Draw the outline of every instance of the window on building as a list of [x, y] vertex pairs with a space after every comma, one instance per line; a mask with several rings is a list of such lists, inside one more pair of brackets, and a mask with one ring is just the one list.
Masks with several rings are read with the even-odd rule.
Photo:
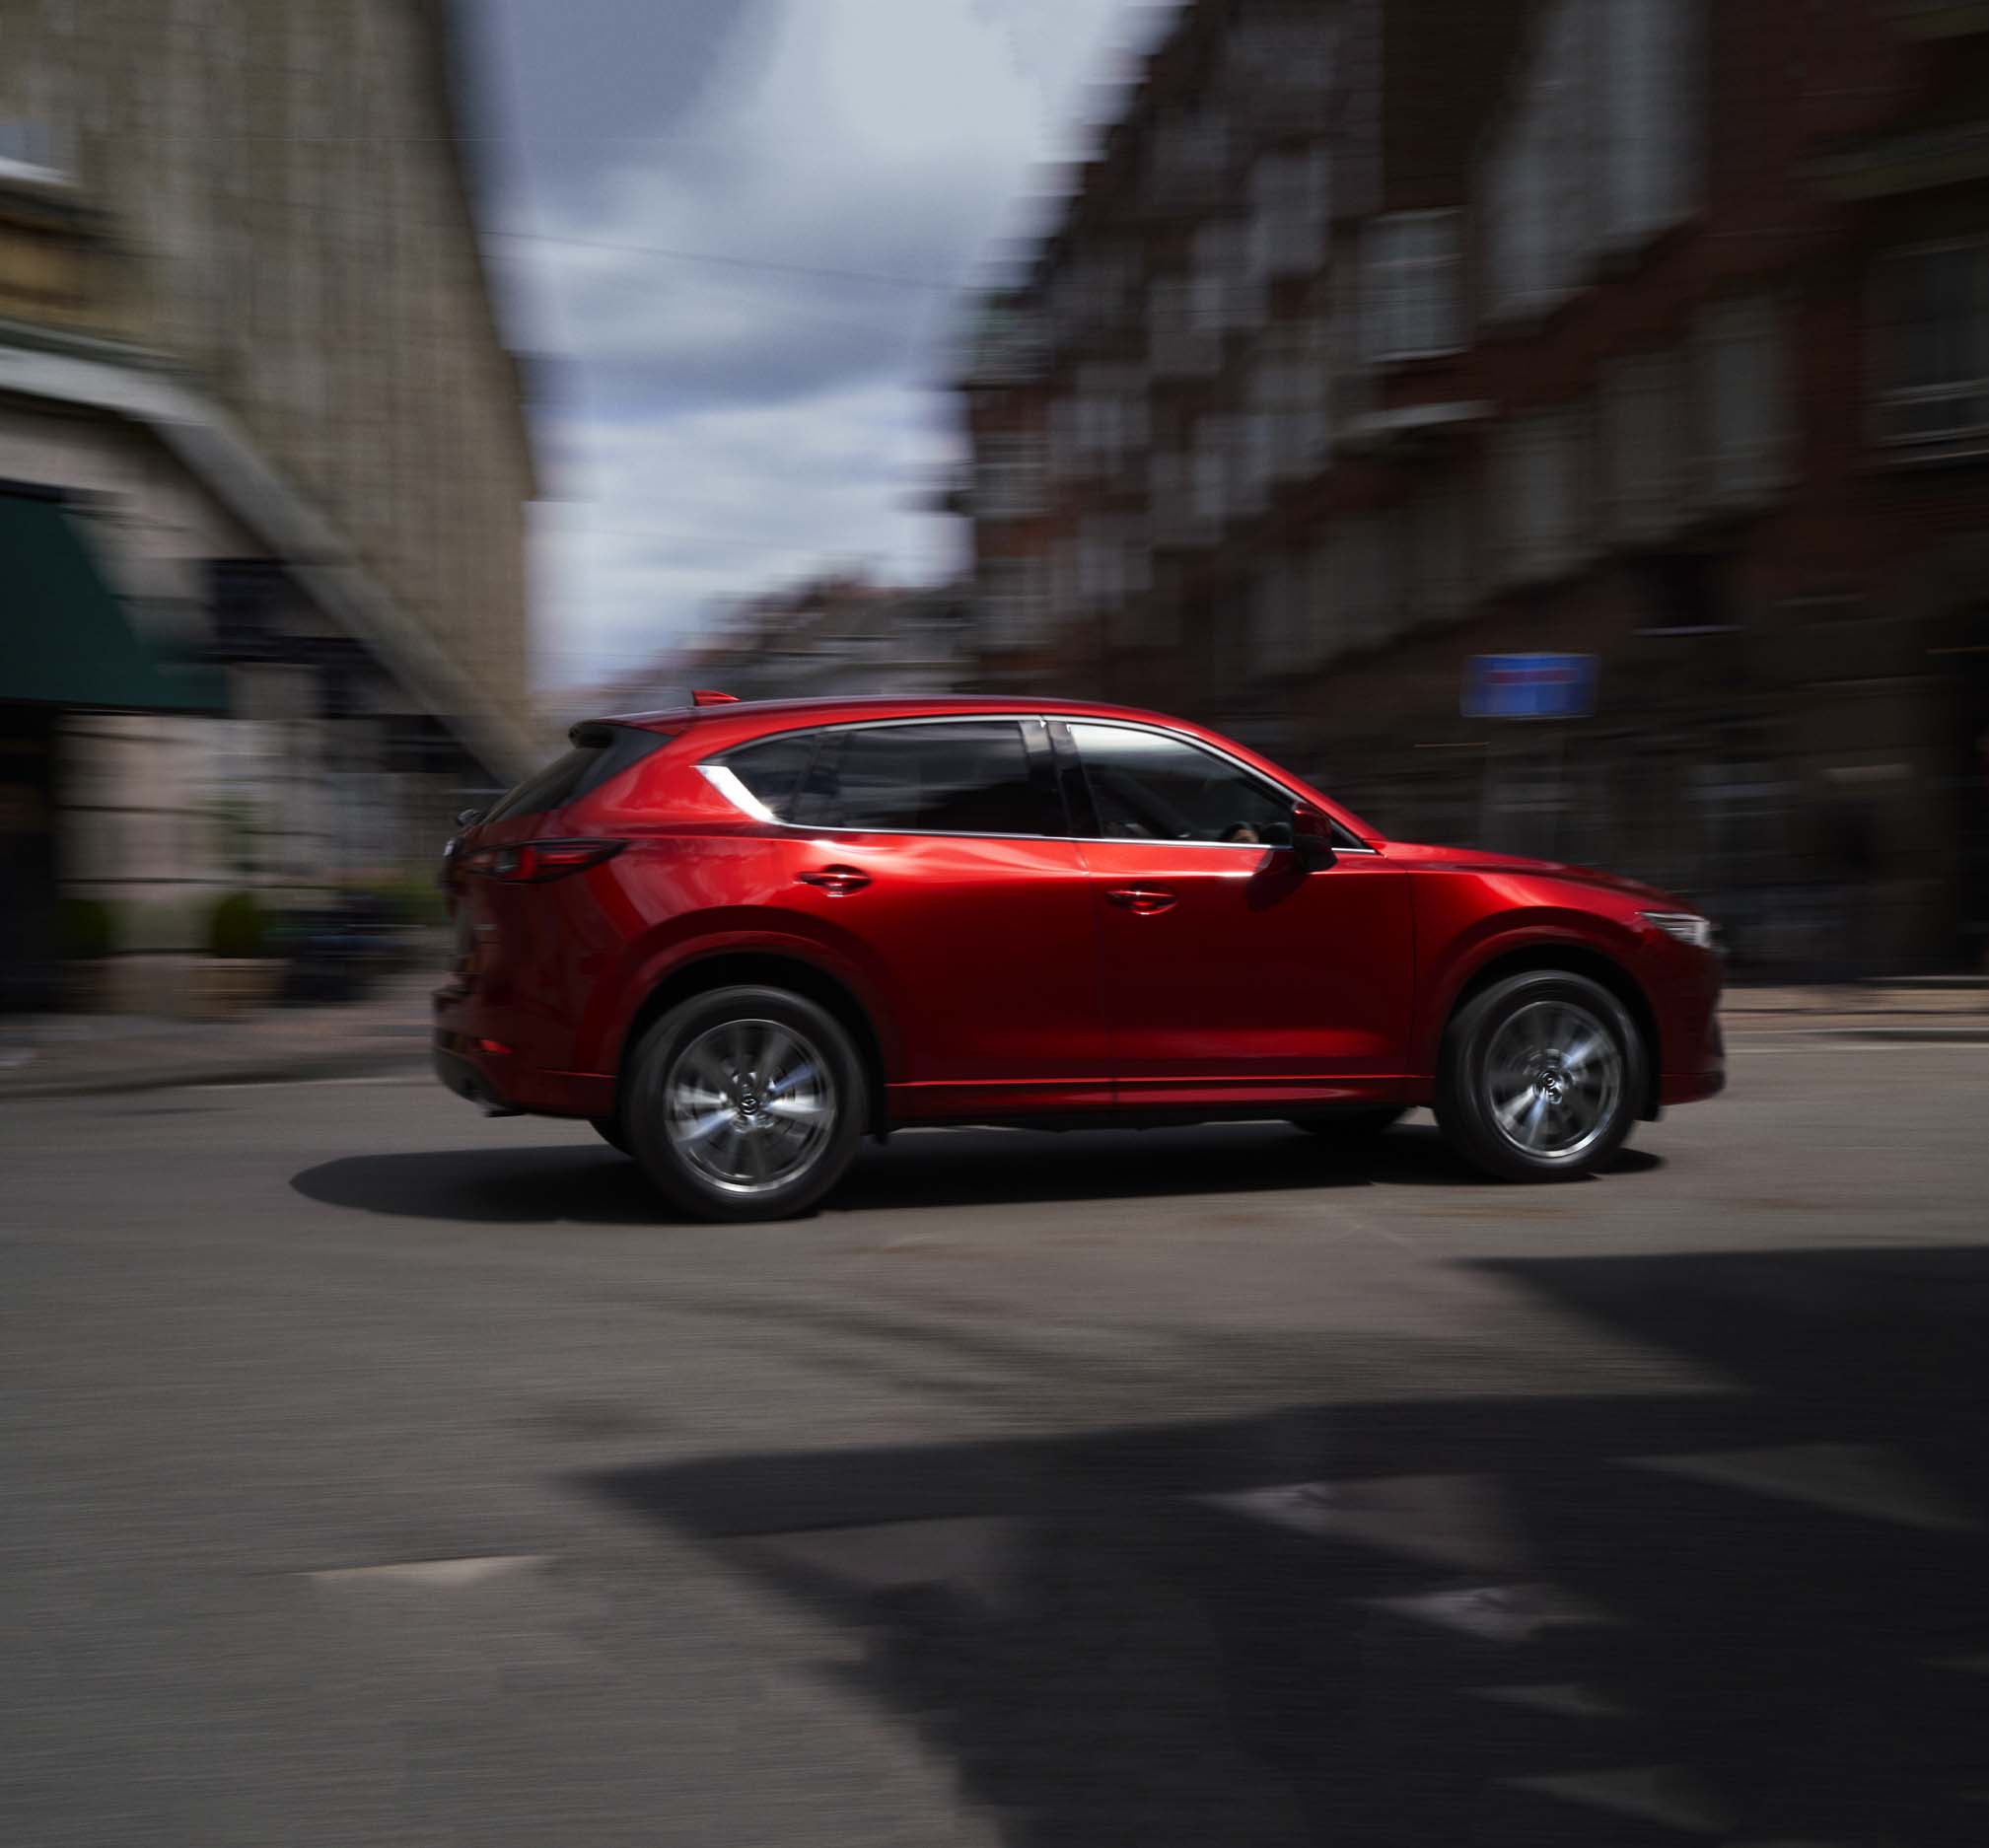
[[1427, 483], [1408, 509], [1407, 581], [1407, 612], [1413, 621], [1449, 620], [1467, 609], [1475, 591], [1471, 576], [1469, 503], [1460, 480], [1437, 480]]
[[968, 372], [974, 381], [989, 384], [1024, 383], [1038, 376], [1046, 361], [1046, 346], [1042, 317], [1032, 309], [995, 301], [985, 306], [968, 339]]
[[1163, 545], [1178, 545], [1184, 540], [1193, 521], [1193, 514], [1188, 458], [1177, 451], [1157, 450], [1152, 454], [1149, 463], [1149, 503], [1156, 543]]
[[1209, 330], [1208, 303], [1197, 276], [1166, 276], [1156, 278], [1150, 286], [1148, 304], [1151, 366], [1156, 377], [1174, 378], [1201, 376], [1214, 369], [1220, 355], [1220, 343]]
[[985, 645], [995, 651], [1030, 648], [1043, 641], [1048, 627], [1048, 589], [1044, 562], [1039, 559], [998, 559], [985, 562], [980, 575], [980, 600]]
[[1690, 79], [1699, 62], [1703, 0], [1606, 0], [1598, 15], [1599, 79], [1597, 84], [1600, 232], [1610, 243], [1640, 239], [1676, 221], [1692, 208], [1701, 139], [1701, 89]]
[[1365, 232], [1363, 252], [1362, 329], [1364, 357], [1373, 362], [1387, 362], [1454, 350], [1460, 342], [1460, 215], [1454, 211], [1400, 213], [1374, 221]]
[[1483, 300], [1492, 315], [1538, 312], [1581, 283], [1602, 246], [1642, 239], [1687, 215], [1697, 197], [1704, 88], [1703, 0], [1557, 0], [1547, 10], [1534, 53], [1485, 161], [1484, 217], [1486, 257]]
[[1877, 440], [1892, 446], [1989, 439], [1989, 237], [1973, 241], [1889, 254], [1879, 266], [1874, 289], [1873, 422]]
[[1229, 419], [1221, 417], [1202, 418], [1197, 428], [1197, 441], [1192, 460], [1192, 512], [1197, 527], [1205, 531], [1222, 525], [1228, 516], [1229, 464], [1228, 461]]
[[1776, 303], [1766, 297], [1748, 297], [1719, 302], [1702, 309], [1695, 329], [1698, 397], [1704, 492], [1718, 502], [1754, 499], [1782, 485], [1785, 469], [1786, 430], [1784, 360]]
[[1510, 580], [1532, 580], [1556, 575], [1575, 564], [1585, 525], [1582, 511], [1588, 463], [1583, 441], [1587, 423], [1580, 410], [1563, 409], [1514, 418], [1502, 432], [1493, 458], [1499, 514], [1498, 538], [1504, 574]]
[[980, 517], [993, 520], [1015, 520], [1040, 515], [1045, 505], [1047, 447], [1043, 435], [1033, 432], [993, 432], [980, 438], [975, 463], [975, 513]]
[[1664, 537], [1679, 521], [1687, 475], [1688, 371], [1682, 349], [1625, 355], [1606, 366], [1600, 384], [1600, 461], [1606, 504], [1605, 526], [1611, 537], [1622, 542]]
[[1329, 219], [1329, 171], [1327, 150], [1322, 146], [1299, 152], [1269, 154], [1260, 159], [1252, 173], [1251, 273], [1260, 280], [1311, 273], [1321, 266], [1326, 252], [1326, 232]]
[[1078, 594], [1081, 604], [1090, 608], [1107, 608], [1121, 602], [1125, 594], [1125, 554], [1117, 521], [1105, 516], [1095, 516], [1084, 521], [1080, 532], [1077, 560]]

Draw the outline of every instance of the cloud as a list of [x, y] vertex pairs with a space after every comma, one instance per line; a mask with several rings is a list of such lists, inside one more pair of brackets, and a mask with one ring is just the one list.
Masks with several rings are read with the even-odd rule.
[[[618, 665], [632, 648], [667, 644], [718, 597], [751, 595], [837, 557], [868, 556], [901, 576], [944, 568], [962, 540], [949, 520], [913, 506], [918, 487], [949, 453], [952, 410], [938, 392], [962, 289], [1025, 210], [1034, 164], [1054, 153], [1122, 0], [675, 0], [667, 8], [610, 0], [511, 0], [507, 112], [520, 144], [500, 165], [498, 213], [529, 220], [536, 242], [498, 242], [525, 343], [557, 354], [557, 390], [540, 437], [548, 492], [577, 504], [544, 513], [538, 560], [542, 678], [567, 682]], [[657, 70], [652, 108], [628, 72]]]
[[540, 682], [569, 684], [634, 666], [677, 643], [734, 598], [796, 580], [831, 563], [865, 563], [884, 578], [918, 579], [949, 570], [961, 535], [916, 507], [917, 490], [946, 455], [948, 438], [901, 388], [888, 381], [773, 406], [724, 406], [610, 425], [588, 421], [580, 430], [574, 496], [539, 509]]

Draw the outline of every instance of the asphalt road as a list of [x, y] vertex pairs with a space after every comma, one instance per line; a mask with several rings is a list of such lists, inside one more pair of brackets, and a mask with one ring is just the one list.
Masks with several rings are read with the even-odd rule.
[[1607, 1177], [1544, 1190], [1477, 1181], [1416, 1121], [1352, 1162], [1269, 1124], [1162, 1135], [916, 1134], [867, 1156], [832, 1207], [806, 1223], [721, 1231], [665, 1221], [627, 1164], [575, 1125], [484, 1120], [415, 1076], [5, 1105], [0, 1120], [0, 1843], [222, 1844], [1119, 1844], [1964, 1843], [1989, 1840], [1989, 1212], [1988, 1047], [1850, 1044], [1793, 1032], [1740, 1044], [1731, 1095], [1649, 1127]]

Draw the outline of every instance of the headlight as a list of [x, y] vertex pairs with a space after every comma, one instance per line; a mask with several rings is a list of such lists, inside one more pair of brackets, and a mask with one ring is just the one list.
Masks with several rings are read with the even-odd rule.
[[1698, 914], [1645, 911], [1640, 914], [1645, 921], [1672, 938], [1696, 948], [1710, 951], [1714, 946], [1714, 929], [1710, 920]]

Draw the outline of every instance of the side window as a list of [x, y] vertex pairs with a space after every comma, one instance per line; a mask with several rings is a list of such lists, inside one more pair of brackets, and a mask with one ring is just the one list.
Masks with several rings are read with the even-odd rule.
[[1108, 838], [1180, 840], [1241, 844], [1290, 844], [1292, 799], [1220, 757], [1188, 743], [1152, 733], [1119, 727], [1072, 723], [1068, 730], [1079, 751], [1099, 817], [1101, 834]]
[[795, 817], [804, 823], [879, 831], [1019, 835], [1061, 834], [1047, 774], [1032, 765], [1020, 723], [1012, 720], [973, 721], [871, 727], [825, 734], [822, 753], [809, 775], [814, 787]]
[[810, 772], [825, 735], [817, 730], [774, 736], [733, 750], [723, 759], [723, 767], [731, 772], [742, 787], [777, 820], [795, 821], [813, 818], [803, 813], [810, 782]]

